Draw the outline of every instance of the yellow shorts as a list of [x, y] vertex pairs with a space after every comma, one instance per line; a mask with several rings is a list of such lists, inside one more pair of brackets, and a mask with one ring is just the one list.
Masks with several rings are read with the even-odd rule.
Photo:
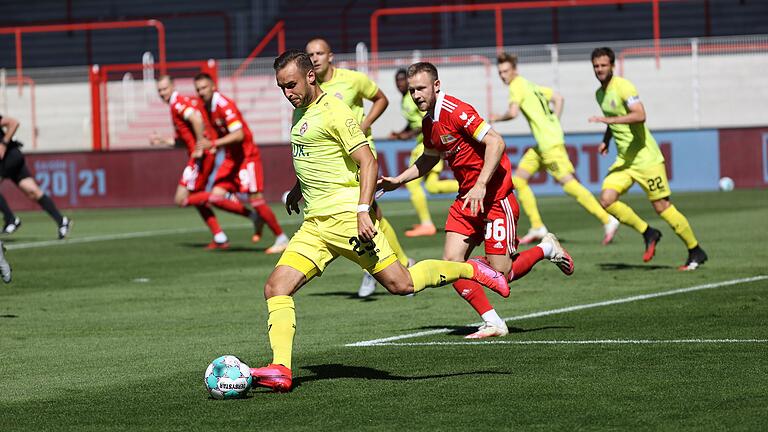
[[605, 178], [602, 185], [602, 189], [612, 189], [622, 194], [629, 190], [633, 183], [637, 182], [645, 192], [650, 201], [654, 201], [668, 197], [672, 194], [667, 179], [665, 165], [662, 163], [646, 168], [623, 168], [611, 169]]
[[530, 148], [525, 153], [518, 164], [518, 168], [522, 169], [531, 174], [534, 174], [540, 170], [543, 165], [547, 172], [558, 181], [567, 175], [575, 172], [564, 145], [558, 145], [542, 153], [535, 148]]
[[[305, 220], [299, 229], [292, 237], [286, 250], [282, 255], [277, 264], [289, 266], [305, 274], [308, 280], [324, 271], [327, 265], [341, 255], [373, 274], [377, 273], [397, 260], [393, 250], [382, 233], [379, 230], [372, 242], [362, 243], [357, 236], [357, 214], [350, 212], [344, 212], [335, 215], [314, 217]], [[378, 230], [378, 221], [372, 216], [373, 220]]]
[[[409, 165], [413, 165], [423, 153], [424, 148], [423, 144], [419, 144], [412, 150]], [[441, 158], [438, 163], [430, 170], [430, 173], [435, 173], [439, 174], [443, 171], [444, 163]]]

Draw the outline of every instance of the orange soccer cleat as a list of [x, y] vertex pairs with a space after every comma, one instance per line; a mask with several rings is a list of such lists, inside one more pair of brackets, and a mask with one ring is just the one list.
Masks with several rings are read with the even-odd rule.
[[660, 231], [653, 228], [649, 226], [643, 234], [645, 245], [645, 251], [643, 255], [643, 261], [647, 262], [651, 261], [655, 254], [655, 250], [658, 243], [661, 240], [662, 234]]
[[230, 244], [227, 242], [222, 242], [220, 243], [215, 241], [211, 241], [206, 247], [206, 249], [211, 250], [215, 250], [219, 249], [224, 250], [229, 248]]
[[271, 364], [260, 368], [251, 368], [250, 370], [251, 376], [255, 379], [255, 383], [258, 385], [270, 388], [276, 392], [287, 392], [291, 390], [292, 384], [292, 374], [290, 369], [282, 365], [276, 364]]

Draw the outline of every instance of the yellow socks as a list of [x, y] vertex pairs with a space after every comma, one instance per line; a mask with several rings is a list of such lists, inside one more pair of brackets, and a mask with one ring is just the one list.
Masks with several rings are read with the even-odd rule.
[[660, 213], [660, 216], [672, 227], [674, 231], [683, 241], [686, 245], [688, 249], [692, 249], [698, 245], [698, 242], [686, 217], [676, 209], [675, 205], [670, 205], [667, 209]]
[[440, 180], [438, 173], [430, 172], [425, 176], [425, 189], [431, 194], [437, 194], [454, 193], [458, 192], [459, 186], [458, 181], [452, 179]]
[[395, 231], [391, 225], [386, 218], [382, 217], [382, 218], [379, 222], [379, 228], [380, 232], [384, 235], [392, 248], [399, 262], [403, 265], [407, 267], [408, 258], [401, 245], [400, 244]]
[[620, 222], [633, 228], [640, 233], [643, 234], [649, 225], [642, 219], [628, 206], [622, 202], [618, 200], [606, 208], [607, 212], [617, 218]]
[[422, 183], [421, 179], [417, 179], [405, 184], [410, 194], [411, 203], [415, 209], [421, 224], [431, 224], [432, 222], [428, 206], [426, 197], [421, 184]]
[[569, 195], [576, 199], [579, 204], [590, 213], [600, 220], [603, 225], [607, 224], [610, 220], [610, 215], [605, 211], [591, 192], [583, 186], [580, 182], [575, 179], [573, 179], [563, 184], [563, 190]]
[[529, 219], [532, 229], [538, 228], [544, 225], [538, 210], [536, 199], [527, 181], [520, 177], [514, 176], [513, 179], [514, 184], [517, 191], [517, 197], [524, 211]]
[[292, 296], [276, 296], [271, 298], [267, 299], [267, 304], [269, 316], [268, 321], [268, 333], [273, 353], [273, 364], [281, 364], [290, 369], [292, 357], [292, 345], [295, 332], [296, 324], [295, 308]]
[[418, 292], [430, 287], [436, 287], [450, 284], [462, 278], [467, 279], [472, 277], [474, 270], [470, 264], [463, 262], [456, 262], [437, 260], [423, 260], [408, 268], [414, 287], [414, 292]]

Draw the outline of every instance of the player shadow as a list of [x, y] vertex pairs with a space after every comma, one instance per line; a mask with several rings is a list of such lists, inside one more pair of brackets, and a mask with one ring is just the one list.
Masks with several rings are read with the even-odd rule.
[[622, 263], [599, 263], [598, 265], [602, 271], [627, 270], [644, 270], [649, 271], [654, 270], [669, 269], [673, 269], [673, 266], [665, 265], [634, 264]]
[[347, 378], [352, 379], [380, 380], [399, 381], [412, 381], [436, 379], [460, 376], [473, 375], [511, 375], [513, 372], [487, 371], [461, 372], [457, 373], [440, 374], [417, 376], [407, 376], [395, 375], [390, 372], [363, 366], [353, 366], [338, 364], [325, 364], [323, 365], [316, 365], [304, 366], [301, 368], [307, 370], [315, 374], [310, 376], [297, 377], [293, 382], [295, 388], [305, 383], [322, 380], [337, 379], [343, 379]]
[[[223, 249], [210, 250], [210, 252], [215, 253], [238, 253], [247, 252], [251, 253], [256, 252], [263, 252], [267, 249], [263, 247], [252, 247], [234, 246], [230, 246], [229, 248]], [[207, 251], [206, 247], [208, 243], [196, 243], [186, 242], [184, 243], [180, 243], [177, 245], [188, 248], [200, 250]]]
[[[413, 329], [416, 330], [450, 329], [446, 334], [450, 336], [465, 336], [473, 333], [477, 331], [477, 326], [423, 326]], [[546, 326], [534, 328], [525, 328], [508, 326], [509, 333], [523, 333], [541, 331], [563, 329], [573, 329], [573, 326]]]
[[0, 315], [0, 318], [16, 318], [20, 317], [18, 315], [8, 314], [2, 314], [4, 315]]
[[353, 288], [348, 291], [343, 291], [321, 292], [320, 293], [314, 292], [305, 295], [308, 296], [335, 297], [344, 298], [350, 300], [355, 300], [361, 302], [370, 302], [377, 301], [377, 297], [389, 297], [394, 296], [385, 290], [372, 294], [369, 296], [364, 298], [358, 297], [357, 293]]

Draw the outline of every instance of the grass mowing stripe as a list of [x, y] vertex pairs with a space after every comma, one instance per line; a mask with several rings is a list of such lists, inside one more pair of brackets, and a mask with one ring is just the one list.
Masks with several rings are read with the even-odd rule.
[[[15, 250], [36, 248], [52, 246], [56, 246], [118, 240], [141, 238], [156, 236], [182, 234], [209, 231], [204, 227], [199, 227], [195, 228], [186, 228], [133, 232], [84, 237], [69, 238], [65, 240], [54, 240], [12, 244], [6, 244], [6, 250]], [[292, 217], [289, 216], [280, 220], [281, 225], [292, 225], [301, 223], [304, 218]], [[387, 211], [387, 215], [396, 216], [408, 215], [414, 212], [410, 210]], [[234, 224], [221, 227], [227, 229], [246, 228], [252, 226], [249, 224]]]
[[[505, 321], [514, 321], [558, 314], [593, 308], [633, 302], [654, 298], [696, 291], [717, 288], [768, 279], [767, 275], [760, 275], [752, 277], [736, 279], [684, 288], [677, 289], [655, 293], [632, 296], [623, 298], [573, 306], [537, 312], [512, 317], [504, 318]], [[346, 344], [345, 346], [350, 347], [371, 346], [399, 340], [431, 335], [446, 333], [452, 330], [446, 328], [423, 332], [414, 333]], [[470, 325], [480, 325], [478, 324], [467, 324]]]
[[756, 343], [754, 344], [768, 343], [768, 339], [686, 339], [664, 340], [650, 340], [646, 339], [636, 340], [612, 340], [546, 340], [524, 341], [502, 340], [480, 341], [450, 342], [425, 342], [379, 343], [374, 346], [427, 346], [450, 345], [495, 345], [500, 344], [523, 345], [601, 345], [605, 344], [628, 345], [667, 344], [722, 344], [745, 343]]

